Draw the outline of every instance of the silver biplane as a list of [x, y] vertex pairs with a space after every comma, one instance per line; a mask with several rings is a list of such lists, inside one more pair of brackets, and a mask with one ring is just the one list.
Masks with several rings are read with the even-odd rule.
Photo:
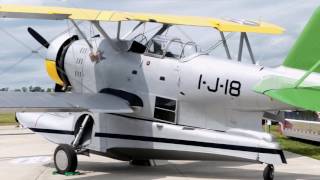
[[[153, 159], [176, 160], [215, 160], [242, 161], [267, 164], [262, 177], [267, 180], [273, 179], [274, 165], [286, 163], [286, 159], [279, 145], [270, 134], [263, 132], [261, 120], [266, 113], [282, 110], [308, 109], [320, 111], [318, 90], [316, 84], [320, 82], [319, 67], [320, 55], [314, 50], [318, 46], [309, 42], [319, 39], [315, 32], [320, 21], [319, 11], [315, 14], [282, 66], [275, 68], [269, 68], [256, 65], [247, 33], [276, 34], [283, 34], [283, 28], [269, 23], [254, 21], [200, 17], [107, 11], [53, 7], [44, 7], [9, 5], [0, 5], [0, 17], [5, 18], [28, 18], [52, 20], [68, 20], [74, 25], [75, 31], [64, 34], [50, 43], [32, 28], [28, 29], [29, 33], [48, 50], [45, 62], [49, 76], [56, 82], [55, 93], [20, 93], [14, 92], [0, 93], [0, 106], [2, 111], [19, 112], [16, 117], [23, 125], [54, 143], [58, 144], [54, 154], [55, 167], [59, 173], [74, 172], [77, 168], [77, 154], [86, 154], [93, 153], [137, 164], [146, 164]], [[200, 27], [208, 27], [221, 36], [221, 41], [226, 53], [225, 59], [211, 56], [200, 48], [195, 42], [172, 38], [164, 35], [167, 30], [177, 25]], [[232, 60], [225, 32], [239, 32], [240, 36], [238, 56], [236, 60]], [[126, 38], [146, 23], [154, 23], [162, 25], [151, 37], [141, 33], [131, 39]], [[77, 20], [90, 22], [100, 32], [98, 36], [88, 37], [77, 24]], [[112, 38], [101, 25], [102, 21], [118, 23], [117, 38]], [[130, 21], [137, 22], [136, 26], [128, 32], [125, 37], [121, 36], [122, 25]], [[253, 64], [245, 64], [241, 62], [242, 53], [246, 46]]]

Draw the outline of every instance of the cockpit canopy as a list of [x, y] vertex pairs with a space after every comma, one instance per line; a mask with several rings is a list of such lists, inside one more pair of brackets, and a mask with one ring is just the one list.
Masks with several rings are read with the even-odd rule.
[[181, 59], [192, 56], [192, 55], [200, 53], [201, 51], [200, 47], [194, 42], [190, 41], [188, 42], [184, 42], [179, 38], [172, 38], [165, 36], [157, 35], [152, 38], [149, 40], [147, 40], [146, 36], [142, 34], [137, 35], [134, 39], [133, 37], [131, 48], [128, 50], [130, 51], [138, 53], [143, 53], [146, 55], [154, 57], [161, 58], [167, 57], [177, 59]]

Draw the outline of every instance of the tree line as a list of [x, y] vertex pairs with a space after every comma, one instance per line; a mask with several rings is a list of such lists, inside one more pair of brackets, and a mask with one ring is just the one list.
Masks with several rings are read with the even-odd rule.
[[3, 88], [0, 88], [0, 91], [7, 91], [22, 92], [51, 92], [55, 91], [51, 88], [43, 88], [39, 86], [28, 86], [30, 87], [26, 87], [11, 89], [7, 87]]

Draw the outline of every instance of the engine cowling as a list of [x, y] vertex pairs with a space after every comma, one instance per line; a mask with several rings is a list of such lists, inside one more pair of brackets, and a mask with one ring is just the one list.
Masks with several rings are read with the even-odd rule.
[[61, 87], [55, 90], [62, 90], [62, 86], [63, 87], [67, 87], [70, 86], [70, 83], [67, 76], [65, 72], [64, 63], [66, 53], [71, 44], [76, 41], [79, 40], [78, 35], [74, 34], [66, 33], [57, 38], [52, 42], [48, 48], [47, 54], [45, 62], [47, 72], [50, 78], [55, 82], [57, 86]]

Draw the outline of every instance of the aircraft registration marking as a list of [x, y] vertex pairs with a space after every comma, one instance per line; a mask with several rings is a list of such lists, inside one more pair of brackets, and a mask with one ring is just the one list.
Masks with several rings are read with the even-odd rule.
[[206, 86], [206, 89], [210, 92], [215, 93], [219, 91], [219, 89], [220, 89], [224, 90], [224, 94], [236, 97], [240, 96], [241, 83], [239, 81], [226, 79], [224, 83], [221, 79], [222, 78], [217, 77], [215, 85], [214, 84], [212, 88], [210, 85], [207, 85], [207, 81], [203, 80], [203, 76], [202, 73], [199, 77], [198, 87], [199, 91], [203, 86]]

